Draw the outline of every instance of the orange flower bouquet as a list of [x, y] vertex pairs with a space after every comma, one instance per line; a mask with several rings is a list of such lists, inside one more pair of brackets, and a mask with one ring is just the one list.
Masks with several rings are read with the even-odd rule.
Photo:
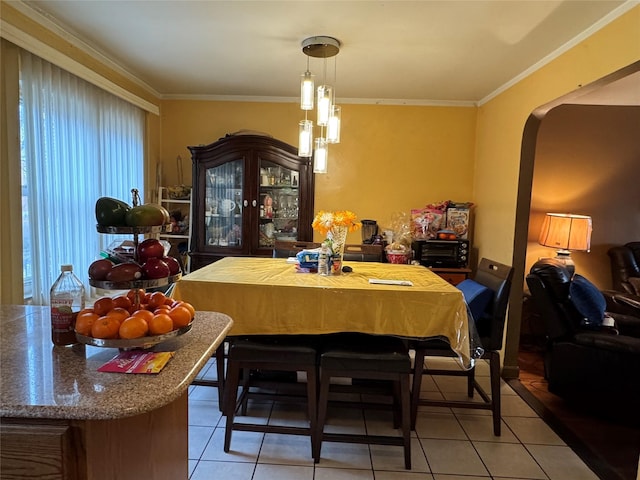
[[357, 221], [357, 217], [355, 213], [347, 210], [342, 210], [333, 212], [319, 211], [316, 215], [312, 223], [312, 228], [324, 235], [326, 235], [338, 227], [345, 227], [348, 233], [358, 230], [361, 226], [361, 222]]
[[328, 238], [326, 241], [331, 251], [332, 263], [332, 273], [339, 274], [342, 269], [342, 260], [347, 233], [358, 230], [361, 226], [361, 222], [358, 221], [355, 213], [345, 210], [331, 212], [319, 211], [316, 215], [312, 223], [312, 228]]

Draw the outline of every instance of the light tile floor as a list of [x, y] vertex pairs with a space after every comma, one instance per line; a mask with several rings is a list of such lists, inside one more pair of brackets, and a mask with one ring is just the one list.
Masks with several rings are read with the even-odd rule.
[[[191, 480], [206, 480], [217, 478], [232, 480], [470, 480], [490, 479], [511, 480], [533, 479], [552, 480], [590, 480], [599, 478], [580, 459], [504, 381], [502, 387], [502, 436], [493, 436], [491, 413], [485, 410], [420, 407], [416, 428], [412, 435], [412, 471], [405, 470], [402, 447], [323, 442], [320, 463], [313, 465], [309, 437], [233, 431], [230, 453], [223, 452], [224, 420], [219, 410], [217, 388], [191, 385], [189, 392], [189, 459]], [[363, 411], [351, 408], [331, 408], [326, 431], [346, 431], [355, 433], [392, 434], [391, 414], [384, 411]], [[261, 421], [277, 424], [305, 424], [304, 406], [266, 402], [250, 402], [248, 414], [252, 422]], [[424, 377], [422, 397], [455, 399], [466, 397], [466, 379], [458, 377]], [[481, 361], [476, 368], [476, 376], [488, 393], [488, 365]], [[215, 360], [212, 359], [199, 375], [203, 378], [215, 378]], [[451, 359], [430, 359], [426, 361], [432, 369]]]

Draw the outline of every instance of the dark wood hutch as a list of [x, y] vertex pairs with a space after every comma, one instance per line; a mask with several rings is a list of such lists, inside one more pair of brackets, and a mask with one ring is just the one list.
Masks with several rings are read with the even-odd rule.
[[227, 256], [271, 256], [274, 242], [278, 240], [290, 240], [311, 241], [313, 236], [312, 223], [314, 211], [314, 179], [311, 159], [297, 156], [297, 148], [267, 135], [245, 134], [230, 134], [209, 145], [190, 146], [193, 166], [191, 249], [191, 267], [192, 271]]

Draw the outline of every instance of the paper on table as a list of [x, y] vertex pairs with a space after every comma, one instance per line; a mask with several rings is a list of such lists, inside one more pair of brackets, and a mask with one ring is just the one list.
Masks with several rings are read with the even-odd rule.
[[170, 359], [174, 356], [175, 352], [155, 352], [133, 351], [125, 351], [120, 353], [97, 369], [101, 372], [126, 373], [135, 373], [152, 374], [159, 373]]
[[396, 285], [405, 286], [413, 286], [413, 283], [411, 281], [403, 280], [395, 280], [383, 279], [371, 278], [373, 279], [369, 279], [369, 283], [374, 284]]

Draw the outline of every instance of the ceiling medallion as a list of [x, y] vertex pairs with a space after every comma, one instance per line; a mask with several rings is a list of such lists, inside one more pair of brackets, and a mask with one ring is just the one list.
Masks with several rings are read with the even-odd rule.
[[316, 58], [329, 58], [338, 54], [340, 49], [340, 43], [336, 38], [325, 36], [315, 36], [305, 39], [302, 43], [302, 51], [307, 55]]

